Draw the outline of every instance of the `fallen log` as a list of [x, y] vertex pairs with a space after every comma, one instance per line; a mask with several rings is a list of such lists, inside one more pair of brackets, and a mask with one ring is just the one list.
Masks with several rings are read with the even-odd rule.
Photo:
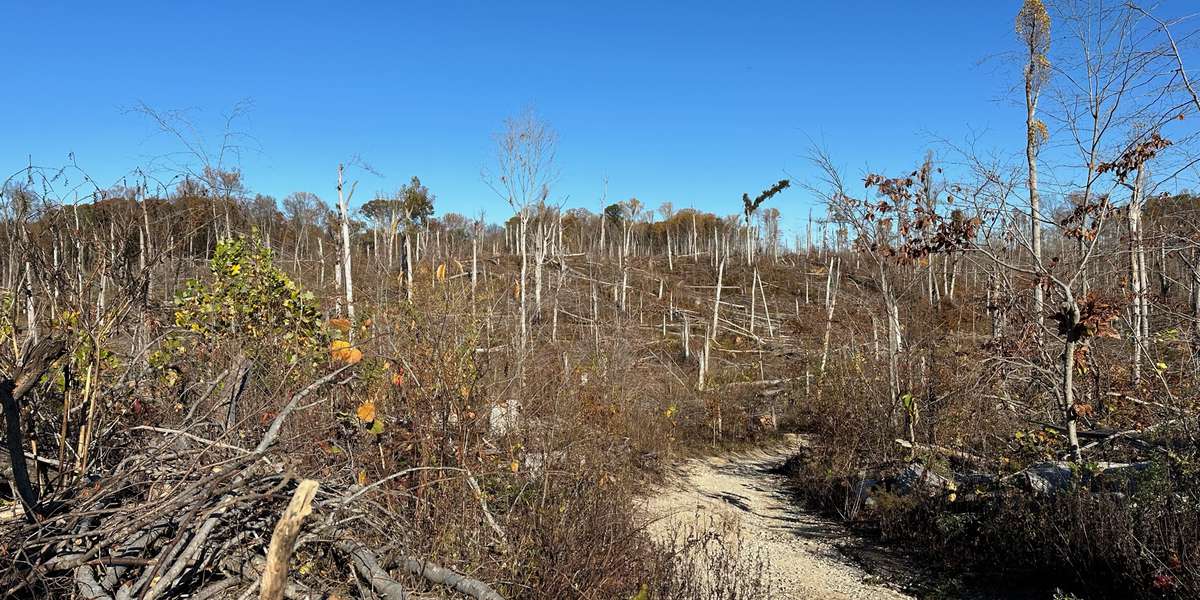
[[411, 558], [406, 558], [400, 561], [400, 566], [411, 573], [418, 575], [433, 583], [443, 585], [477, 600], [505, 600], [500, 595], [484, 582], [471, 578], [432, 563]]
[[364, 546], [349, 542], [342, 542], [337, 544], [337, 548], [350, 556], [353, 565], [360, 576], [364, 578], [373, 590], [386, 600], [407, 600], [407, 594], [401, 584], [392, 578], [380, 564], [377, 556]]
[[804, 379], [797, 377], [795, 378], [767, 379], [761, 380], [738, 382], [734, 382], [721, 386], [724, 388], [749, 387], [758, 386], [770, 386], [783, 384]]
[[917, 443], [913, 443], [903, 439], [896, 439], [895, 443], [906, 449], [930, 453], [938, 454], [971, 466], [983, 467], [987, 467], [991, 465], [991, 461], [982, 457], [963, 451], [957, 450], [934, 444]]

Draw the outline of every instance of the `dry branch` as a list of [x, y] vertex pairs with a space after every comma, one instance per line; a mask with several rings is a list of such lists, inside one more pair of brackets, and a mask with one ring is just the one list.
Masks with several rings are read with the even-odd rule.
[[319, 486], [316, 480], [304, 480], [299, 484], [288, 506], [281, 517], [274, 531], [267, 554], [267, 558], [260, 586], [260, 600], [281, 600], [287, 581], [287, 577], [291, 553], [305, 517], [311, 513], [313, 500]]
[[915, 443], [902, 439], [896, 439], [895, 443], [906, 449], [942, 455], [970, 466], [981, 467], [985, 468], [991, 465], [991, 461], [973, 454], [963, 451], [957, 450], [934, 444]]
[[5, 433], [14, 482], [27, 518], [31, 523], [42, 514], [37, 491], [30, 483], [23, 443], [24, 437], [21, 426], [21, 400], [53, 362], [65, 353], [65, 347], [62, 341], [54, 338], [48, 338], [43, 340], [25, 354], [11, 376], [0, 381], [0, 403], [2, 403], [5, 417]]

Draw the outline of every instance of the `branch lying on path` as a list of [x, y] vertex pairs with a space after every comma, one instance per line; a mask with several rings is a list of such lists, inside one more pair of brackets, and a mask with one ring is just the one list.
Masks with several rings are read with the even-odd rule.
[[371, 588], [385, 600], [407, 600], [407, 594], [401, 584], [392, 578], [380, 565], [377, 556], [364, 546], [349, 542], [342, 542], [337, 544], [337, 548], [350, 556], [352, 563], [359, 575], [366, 579]]
[[75, 581], [78, 592], [81, 597], [87, 600], [112, 600], [112, 596], [102, 587], [96, 579], [93, 569], [89, 566], [83, 566], [75, 570]]
[[[487, 584], [430, 562], [411, 558], [401, 558], [398, 566], [411, 574], [419, 576], [432, 583], [446, 587], [477, 600], [503, 600], [505, 599]], [[373, 589], [386, 600], [406, 599], [407, 595], [401, 584], [391, 577], [383, 567], [377, 555], [361, 544], [346, 541], [337, 543], [336, 547], [350, 556], [352, 563], [359, 574], [366, 579]]]

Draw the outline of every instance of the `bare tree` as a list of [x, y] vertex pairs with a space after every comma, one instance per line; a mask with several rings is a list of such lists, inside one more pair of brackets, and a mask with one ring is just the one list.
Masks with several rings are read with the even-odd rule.
[[521, 262], [520, 277], [518, 282], [519, 308], [519, 339], [521, 347], [525, 347], [528, 341], [527, 283], [529, 270], [528, 228], [530, 220], [544, 206], [557, 175], [555, 164], [557, 135], [549, 124], [540, 119], [531, 108], [518, 115], [505, 120], [503, 130], [495, 136], [496, 148], [495, 165], [483, 172], [484, 182], [512, 208], [518, 219], [517, 243]]
[[[1040, 262], [1042, 258], [1042, 219], [1040, 193], [1038, 187], [1038, 148], [1049, 138], [1046, 124], [1036, 117], [1039, 97], [1050, 72], [1050, 63], [1047, 55], [1050, 45], [1050, 18], [1041, 0], [1026, 0], [1016, 18], [1015, 30], [1025, 55], [1024, 88], [1026, 115], [1026, 138], [1025, 151], [1028, 176], [1027, 180], [1029, 201], [1031, 253], [1035, 262]], [[1034, 306], [1035, 318], [1040, 330], [1044, 317], [1044, 291], [1039, 284], [1034, 290], [1035, 300]]]

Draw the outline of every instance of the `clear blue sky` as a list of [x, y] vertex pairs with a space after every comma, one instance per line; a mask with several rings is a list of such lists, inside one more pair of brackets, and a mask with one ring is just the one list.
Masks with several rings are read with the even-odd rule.
[[[609, 177], [609, 201], [635, 196], [653, 208], [666, 201], [727, 214], [737, 212], [741, 192], [756, 191], [789, 174], [802, 178], [808, 171], [803, 157], [811, 139], [823, 142], [854, 174], [864, 167], [907, 169], [916, 163], [935, 135], [960, 140], [972, 130], [986, 133], [986, 143], [1014, 152], [1021, 146], [1023, 114], [1013, 91], [1015, 67], [990, 57], [1015, 49], [1011, 23], [1020, 1], [826, 2], [595, 2], [377, 2], [371, 3], [259, 2], [6, 2], [0, 48], [8, 66], [0, 106], [0, 167], [6, 176], [26, 164], [61, 165], [70, 153], [100, 184], [112, 184], [131, 169], [181, 146], [127, 109], [141, 102], [159, 109], [188, 109], [213, 144], [221, 129], [221, 115], [244, 98], [254, 107], [238, 127], [253, 136], [259, 149], [241, 159], [249, 189], [278, 197], [303, 189], [333, 199], [337, 162], [359, 154], [385, 176], [362, 176], [359, 202], [377, 190], [393, 190], [415, 174], [438, 196], [438, 209], [503, 218], [508, 210], [481, 181], [480, 170], [491, 158], [493, 136], [505, 117], [531, 105], [559, 131], [559, 180], [554, 197], [597, 210], [602, 178]], [[812, 199], [802, 190], [790, 190], [777, 200], [788, 224], [799, 223]]]

